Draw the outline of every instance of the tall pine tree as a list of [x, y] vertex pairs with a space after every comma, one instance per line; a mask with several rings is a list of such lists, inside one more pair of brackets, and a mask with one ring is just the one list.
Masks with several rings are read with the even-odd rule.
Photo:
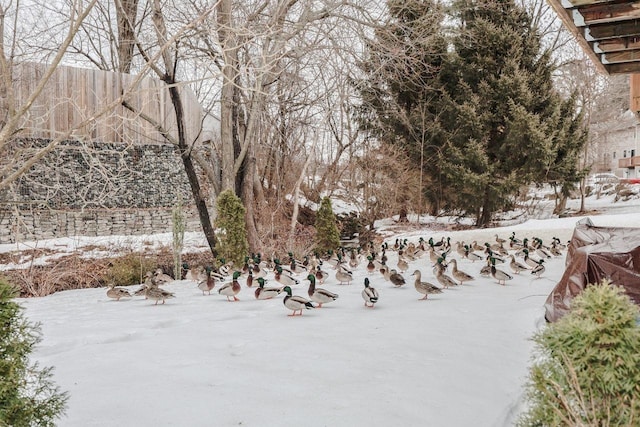
[[453, 51], [441, 74], [443, 89], [443, 101], [447, 112], [441, 116], [441, 123], [448, 133], [448, 140], [440, 153], [440, 164], [449, 190], [459, 196], [459, 208], [465, 212], [475, 215], [477, 226], [487, 226], [496, 211], [511, 207], [515, 196], [521, 187], [535, 181], [541, 181], [553, 170], [559, 173], [559, 167], [565, 165], [562, 146], [577, 135], [557, 130], [575, 127], [579, 120], [573, 111], [567, 111], [566, 105], [553, 88], [552, 77], [553, 66], [549, 53], [542, 48], [540, 38], [527, 13], [512, 0], [460, 0], [454, 6], [459, 24], [452, 41]]
[[429, 0], [388, 0], [389, 19], [376, 28], [374, 37], [366, 42], [366, 59], [360, 64], [365, 77], [355, 83], [361, 99], [358, 117], [361, 130], [384, 144], [390, 144], [401, 148], [424, 173], [423, 191], [434, 213], [440, 209], [443, 198], [441, 176], [436, 160], [441, 134], [437, 118], [440, 112], [440, 94], [438, 86], [438, 77], [447, 49], [447, 45], [442, 28], [444, 17], [443, 9], [437, 2]]

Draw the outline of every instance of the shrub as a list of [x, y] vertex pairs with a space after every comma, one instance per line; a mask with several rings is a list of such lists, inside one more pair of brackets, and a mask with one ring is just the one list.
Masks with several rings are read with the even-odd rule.
[[245, 222], [245, 209], [240, 199], [229, 190], [225, 190], [217, 197], [217, 204], [218, 216], [216, 220], [216, 227], [220, 230], [218, 235], [220, 248], [219, 246], [218, 256], [232, 262], [237, 266], [243, 264], [244, 258], [249, 253]]
[[105, 278], [108, 283], [113, 283], [119, 286], [128, 286], [142, 283], [144, 279], [144, 275], [149, 271], [154, 271], [156, 267], [157, 262], [139, 253], [130, 253], [112, 260]]
[[340, 236], [337, 224], [336, 218], [333, 212], [331, 202], [328, 197], [324, 197], [322, 200], [316, 216], [316, 221], [315, 225], [316, 229], [316, 250], [321, 253], [325, 253], [331, 250], [335, 251], [340, 245]]
[[83, 258], [76, 254], [52, 257], [52, 261], [42, 265], [33, 262], [26, 268], [20, 268], [3, 272], [5, 277], [20, 290], [20, 295], [26, 297], [33, 296], [42, 297], [63, 290], [97, 287], [102, 285], [101, 280], [107, 270], [107, 261], [100, 259], [91, 259]]
[[5, 281], [0, 280], [0, 356], [0, 426], [54, 426], [56, 419], [63, 415], [68, 395], [60, 391], [58, 387], [51, 381], [52, 368], [39, 369], [37, 363], [30, 363], [28, 358], [34, 347], [41, 340], [39, 327], [26, 321], [20, 306], [12, 300], [16, 293], [15, 289]]
[[627, 426], [640, 424], [640, 327], [638, 323], [640, 312], [622, 289], [605, 282], [599, 285], [590, 286], [573, 300], [571, 311], [559, 321], [534, 336], [538, 357], [531, 369], [527, 391], [529, 410], [521, 416], [519, 426]]

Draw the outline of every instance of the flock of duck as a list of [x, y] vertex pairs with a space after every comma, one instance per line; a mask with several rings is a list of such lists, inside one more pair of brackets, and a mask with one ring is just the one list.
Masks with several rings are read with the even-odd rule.
[[[221, 259], [221, 267], [201, 266], [191, 269], [188, 264], [183, 264], [183, 277], [196, 283], [203, 295], [210, 295], [214, 289], [229, 301], [239, 301], [237, 296], [242, 288], [241, 279], [247, 288], [255, 288], [254, 295], [257, 300], [273, 299], [284, 292], [283, 305], [292, 312], [288, 316], [302, 315], [305, 309], [319, 308], [338, 299], [339, 295], [321, 286], [331, 271], [339, 285], [352, 284], [353, 272], [361, 268], [366, 268], [367, 274], [361, 294], [366, 307], [373, 308], [380, 298], [378, 292], [372, 284], [373, 280], [390, 282], [394, 287], [401, 287], [407, 284], [405, 277], [412, 264], [419, 264], [421, 259], [428, 257], [428, 264], [438, 285], [422, 280], [422, 271], [418, 268], [411, 273], [415, 289], [425, 301], [429, 295], [441, 293], [446, 289], [475, 280], [475, 276], [458, 268], [458, 260], [479, 261], [482, 266], [478, 273], [482, 276], [493, 277], [502, 286], [515, 275], [526, 272], [540, 278], [545, 271], [544, 262], [551, 258], [562, 256], [566, 246], [555, 236], [547, 246], [540, 237], [517, 239], [514, 231], [507, 240], [496, 234], [494, 241], [482, 244], [459, 242], [452, 245], [449, 238], [439, 240], [419, 238], [417, 243], [399, 239], [392, 246], [386, 242], [379, 245], [369, 244], [367, 248], [341, 248], [323, 255], [307, 255], [298, 260], [290, 251], [282, 261], [278, 258], [264, 259], [259, 253], [247, 256], [242, 267], [235, 269], [232, 263], [226, 263]], [[142, 296], [158, 304], [175, 297], [174, 293], [160, 287], [174, 279], [159, 269], [154, 273], [148, 272], [141, 287], [132, 294], [126, 288], [108, 285], [107, 297], [117, 300], [134, 296]], [[307, 297], [293, 294], [293, 290], [299, 285], [301, 276], [308, 280]], [[388, 252], [397, 253], [395, 269], [389, 265]], [[269, 287], [264, 285], [272, 277], [280, 286]]]

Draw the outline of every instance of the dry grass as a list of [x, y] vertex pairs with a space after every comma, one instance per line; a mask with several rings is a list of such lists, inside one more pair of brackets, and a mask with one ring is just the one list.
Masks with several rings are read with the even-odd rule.
[[[166, 274], [173, 275], [173, 257], [170, 249], [166, 247], [156, 251], [135, 252], [131, 251], [124, 254], [106, 257], [94, 258], [83, 257], [83, 252], [51, 257], [56, 252], [52, 251], [33, 250], [6, 255], [3, 262], [8, 263], [29, 262], [28, 267], [4, 271], [3, 275], [8, 282], [16, 286], [19, 290], [21, 297], [39, 297], [66, 290], [102, 287], [109, 283], [114, 283], [118, 285], [128, 285], [141, 283], [147, 271], [154, 271], [160, 267]], [[183, 254], [183, 261], [193, 265], [213, 265], [213, 258], [209, 252]], [[45, 255], [50, 256], [45, 263], [35, 263]]]
[[108, 260], [100, 259], [82, 259], [78, 253], [60, 257], [43, 265], [31, 264], [28, 268], [9, 270], [3, 273], [9, 282], [17, 286], [20, 290], [20, 297], [45, 296], [58, 291], [73, 289], [89, 288], [102, 286], [102, 279], [108, 267]]

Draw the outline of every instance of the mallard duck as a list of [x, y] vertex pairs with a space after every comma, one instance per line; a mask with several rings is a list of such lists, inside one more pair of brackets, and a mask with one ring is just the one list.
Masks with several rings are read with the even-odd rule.
[[544, 259], [540, 259], [537, 266], [532, 269], [531, 274], [535, 275], [538, 278], [540, 278], [543, 273], [545, 272], [545, 268], [543, 264], [545, 262]]
[[334, 293], [322, 288], [316, 288], [316, 278], [313, 274], [309, 274], [306, 279], [310, 281], [310, 284], [308, 290], [308, 294], [310, 299], [318, 304], [316, 308], [321, 308], [322, 304], [332, 302], [338, 298], [338, 294]]
[[481, 256], [482, 255], [477, 254], [471, 249], [469, 245], [464, 245], [465, 250], [465, 254], [464, 257], [472, 261], [473, 262], [485, 259]]
[[166, 284], [174, 280], [173, 279], [173, 278], [163, 272], [162, 268], [158, 268], [155, 272], [154, 277], [154, 279], [157, 285], [161, 285]]
[[156, 283], [153, 278], [148, 275], [144, 285], [144, 289], [143, 292], [146, 299], [154, 300], [157, 306], [158, 301], [162, 301], [162, 304], [164, 304], [166, 299], [175, 298], [175, 295], [171, 292], [165, 290], [158, 287]]
[[470, 247], [472, 251], [484, 251], [485, 249], [486, 248], [482, 246], [477, 243], [477, 241], [473, 241]]
[[549, 250], [552, 255], [556, 257], [562, 256], [562, 252], [561, 251], [557, 245], [555, 241], [554, 241], [551, 246]]
[[442, 293], [442, 290], [438, 287], [430, 283], [421, 281], [421, 274], [420, 270], [415, 270], [412, 275], [416, 277], [415, 278], [414, 284], [416, 291], [417, 291], [425, 296], [419, 300], [426, 300], [429, 294], [437, 294]]
[[284, 273], [282, 267], [278, 265], [276, 268], [275, 279], [277, 281], [284, 286], [291, 286], [299, 284], [299, 280], [289, 275]]
[[490, 259], [491, 265], [491, 273], [492, 277], [498, 281], [498, 284], [505, 285], [507, 280], [511, 280], [513, 277], [509, 274], [495, 267], [495, 258], [491, 257]]
[[391, 269], [389, 279], [395, 287], [400, 287], [406, 284], [405, 278], [399, 273], [394, 269]]
[[516, 260], [514, 254], [510, 255], [510, 261], [509, 265], [512, 270], [515, 274], [519, 274], [520, 272], [525, 270], [529, 270], [529, 267], [526, 266], [520, 263]]
[[164, 304], [166, 299], [176, 298], [174, 294], [170, 292], [157, 287], [147, 287], [144, 292], [146, 299], [155, 300], [155, 305], [157, 305], [158, 301], [162, 301], [162, 304]]
[[464, 282], [474, 280], [474, 277], [467, 273], [458, 269], [457, 266], [457, 260], [453, 259], [448, 263], [452, 264], [452, 269], [451, 274], [454, 279], [460, 282], [460, 286]]
[[510, 248], [516, 250], [522, 248], [523, 246], [522, 240], [516, 238], [515, 236], [515, 232], [512, 232], [512, 234], [509, 238], [509, 242]]
[[367, 307], [373, 308], [374, 304], [378, 302], [379, 296], [377, 290], [370, 285], [369, 278], [364, 278], [364, 288], [361, 293], [362, 297], [364, 301], [364, 305]]
[[314, 272], [312, 272], [316, 277], [317, 282], [321, 284], [323, 284], [325, 279], [327, 276], [327, 275], [321, 268], [319, 264]]
[[148, 271], [145, 276], [145, 280], [141, 285], [134, 293], [135, 296], [144, 296], [146, 300], [147, 299], [146, 292], [147, 287], [157, 286], [153, 278], [153, 273], [149, 271]]
[[311, 309], [315, 307], [312, 302], [300, 296], [292, 295], [292, 291], [290, 286], [284, 286], [282, 290], [287, 293], [283, 300], [283, 305], [294, 312], [288, 316], [296, 316], [296, 312], [299, 311], [301, 317], [303, 309]]
[[188, 263], [184, 262], [185, 263], [182, 263], [181, 277], [186, 280], [192, 281], [199, 282], [198, 277], [198, 269], [196, 268], [195, 270], [191, 269], [191, 268]]
[[360, 256], [353, 247], [350, 253], [349, 266], [350, 268], [355, 269], [359, 266], [360, 260]]
[[458, 241], [457, 243], [456, 241], [456, 251], [460, 257], [464, 257], [463, 258], [467, 256], [467, 251], [463, 242]]
[[353, 277], [351, 273], [341, 268], [336, 269], [335, 277], [336, 279], [340, 285], [345, 284], [349, 285], [353, 281]]
[[435, 248], [433, 247], [438, 247], [438, 248], [444, 245], [444, 237], [442, 237], [440, 241], [436, 242], [434, 240], [431, 236], [428, 240], [428, 243], [430, 247]]
[[503, 258], [499, 255], [495, 253], [488, 243], [486, 245], [485, 252], [488, 258], [493, 258], [494, 262], [503, 263], [505, 262], [504, 258]]
[[402, 273], [404, 273], [408, 270], [409, 266], [409, 265], [405, 258], [401, 255], [399, 255], [397, 263], [398, 270]]
[[480, 271], [480, 275], [484, 277], [490, 277], [491, 275], [491, 267], [488, 263], [487, 265], [483, 266]]
[[435, 276], [438, 282], [446, 289], [453, 286], [458, 286], [457, 282], [448, 275], [445, 272], [444, 268], [440, 268], [434, 267], [434, 270]]
[[373, 261], [373, 257], [370, 255], [366, 257], [368, 261], [366, 268], [367, 268], [367, 272], [371, 274], [372, 273], [376, 271], [376, 266]]
[[433, 263], [436, 263], [438, 259], [439, 257], [440, 259], [440, 255], [438, 252], [437, 253], [433, 247], [431, 247], [428, 249], [430, 261]]
[[224, 277], [228, 277], [233, 267], [233, 261], [228, 262], [223, 258], [219, 260], [221, 264], [219, 268], [218, 269], [219, 274], [220, 274]]
[[[223, 285], [218, 289], [218, 294], [226, 296], [228, 301], [239, 301], [236, 295], [240, 292], [241, 286], [238, 280], [242, 272], [239, 271], [234, 271], [232, 278], [232, 281], [227, 283]], [[230, 299], [232, 296], [233, 300]]]
[[435, 275], [439, 272], [445, 272], [447, 268], [444, 257], [439, 257], [435, 264], [433, 266], [433, 274]]
[[525, 248], [524, 250], [523, 248], [524, 258], [524, 262], [533, 269], [537, 267], [539, 265], [538, 260], [534, 259], [529, 256], [529, 250]]
[[282, 292], [282, 288], [270, 287], [265, 287], [265, 278], [261, 277], [257, 279], [259, 287], [255, 291], [255, 298], [259, 300], [264, 300], [273, 298], [278, 295]]
[[199, 282], [197, 287], [201, 290], [204, 296], [207, 291], [209, 295], [214, 288], [215, 286], [215, 280], [212, 274], [210, 267], [206, 267], [205, 269], [206, 273], [206, 278], [203, 280]]
[[246, 284], [247, 287], [252, 287], [254, 278], [251, 270], [248, 270], [248, 273], [245, 284]]
[[114, 299], [118, 301], [122, 298], [129, 298], [132, 296], [131, 295], [128, 290], [125, 289], [120, 287], [116, 287], [115, 284], [110, 284], [109, 283], [108, 288], [106, 293], [108, 297]]
[[543, 243], [542, 239], [535, 237], [534, 236], [532, 247], [535, 248], [535, 251], [539, 258], [549, 259], [547, 258], [552, 258], [552, 254], [550, 253], [549, 248], [545, 245]]
[[552, 245], [556, 246], [559, 250], [563, 250], [566, 249], [567, 245], [563, 244], [560, 239], [554, 236], [552, 239]]
[[505, 243], [506, 243], [506, 239], [502, 238], [499, 237], [498, 234], [495, 234], [495, 240], [497, 244], [501, 246]]

